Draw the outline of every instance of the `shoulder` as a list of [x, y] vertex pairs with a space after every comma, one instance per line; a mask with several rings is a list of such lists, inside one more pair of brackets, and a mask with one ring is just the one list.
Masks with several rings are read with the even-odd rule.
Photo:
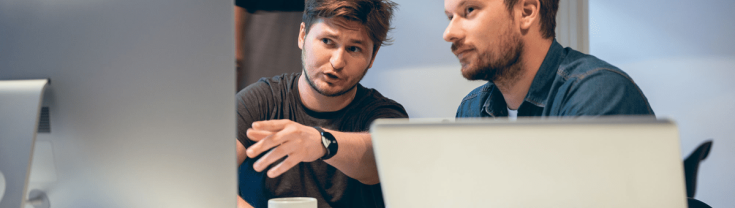
[[491, 82], [487, 82], [487, 83], [476, 88], [467, 94], [461, 101], [459, 106], [457, 110], [456, 117], [481, 117], [481, 109], [485, 101], [489, 95], [491, 91], [494, 86]]
[[568, 53], [566, 58], [559, 67], [557, 73], [562, 79], [565, 84], [574, 87], [585, 87], [581, 90], [608, 90], [622, 87], [629, 88], [638, 88], [636, 84], [630, 76], [622, 70], [610, 64], [591, 55], [583, 54], [573, 50]]
[[267, 85], [271, 88], [280, 90], [291, 89], [292, 85], [296, 85], [301, 73], [286, 73], [284, 74], [278, 75], [270, 78], [266, 77], [261, 78], [256, 84], [261, 83], [263, 83]]
[[357, 87], [359, 97], [356, 97], [359, 103], [355, 107], [364, 112], [369, 112], [375, 114], [382, 114], [381, 118], [407, 118], [408, 115], [405, 109], [401, 104], [394, 100], [384, 96], [378, 91], [374, 89], [363, 87], [360, 83]]
[[565, 85], [572, 87], [585, 87], [580, 90], [609, 90], [622, 87], [631, 88], [638, 88], [636, 84], [630, 76], [622, 70], [617, 67], [602, 60], [594, 56], [581, 53], [577, 51], [568, 48], [564, 50], [569, 50], [565, 58], [560, 65], [557, 71], [557, 73]]
[[641, 90], [630, 76], [622, 70], [610, 64], [591, 55], [587, 55], [573, 50], [571, 50], [563, 62], [561, 63], [557, 72], [563, 83], [559, 93], [565, 95], [565, 102], [571, 106], [575, 105], [579, 108], [589, 109], [587, 113], [598, 115], [607, 114], [653, 114], [647, 99]]
[[572, 49], [566, 48], [567, 51], [566, 56], [559, 66], [557, 74], [567, 81], [569, 80], [576, 81], [584, 80], [585, 78], [601, 76], [605, 78], [618, 79], [622, 79], [632, 83], [632, 79], [624, 72], [618, 68], [594, 56], [581, 53]]
[[294, 73], [290, 74], [285, 74], [268, 78], [262, 78], [257, 82], [250, 85], [236, 94], [236, 105], [238, 113], [256, 115], [266, 113], [272, 110], [274, 106], [282, 105], [284, 102], [288, 102], [295, 92], [294, 88], [297, 84], [299, 73]]
[[470, 101], [479, 99], [480, 96], [481, 98], [483, 94], [486, 94], [490, 92], [492, 85], [491, 81], [487, 83], [478, 87], [474, 89], [470, 92], [462, 99], [461, 103], [463, 104], [466, 102], [470, 102]]
[[237, 94], [237, 98], [240, 99], [256, 96], [258, 97], [267, 96], [280, 96], [278, 95], [289, 93], [294, 85], [296, 85], [300, 73], [289, 73], [267, 78], [266, 77], [262, 78], [258, 81], [248, 86], [239, 92]]

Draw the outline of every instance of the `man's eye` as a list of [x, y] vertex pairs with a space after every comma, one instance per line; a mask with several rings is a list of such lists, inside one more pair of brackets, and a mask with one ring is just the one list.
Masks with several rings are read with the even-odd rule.
[[324, 44], [331, 44], [332, 43], [330, 39], [326, 38], [323, 38], [322, 41]]
[[475, 8], [473, 7], [468, 7], [466, 10], [466, 14], [468, 15], [474, 11], [475, 11]]
[[351, 46], [353, 47], [349, 47], [348, 50], [354, 52], [359, 52], [361, 51], [359, 47]]

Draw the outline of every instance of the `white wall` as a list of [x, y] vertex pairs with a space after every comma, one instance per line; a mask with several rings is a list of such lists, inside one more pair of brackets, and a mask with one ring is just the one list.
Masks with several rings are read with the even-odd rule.
[[707, 139], [714, 139], [713, 147], [709, 156], [700, 166], [696, 198], [714, 207], [732, 207], [735, 203], [735, 155], [735, 89], [735, 47], [735, 26], [732, 22], [735, 18], [735, 0], [677, 1], [651, 0], [647, 1], [620, 0], [618, 1], [590, 1], [590, 53], [619, 67], [630, 74], [639, 85], [648, 98], [657, 116], [672, 118], [678, 122], [682, 144], [682, 157], [686, 157], [698, 145]]
[[474, 88], [485, 83], [476, 81], [472, 82], [465, 80], [461, 75], [459, 62], [450, 50], [451, 44], [446, 42], [442, 39], [443, 32], [448, 23], [442, 0], [395, 0], [400, 5], [393, 22], [395, 29], [388, 35], [393, 37], [395, 41], [393, 45], [381, 48], [374, 64], [361, 83], [367, 87], [376, 88], [384, 95], [401, 103], [406, 108], [411, 118], [444, 117], [454, 117], [458, 106], [462, 98]]

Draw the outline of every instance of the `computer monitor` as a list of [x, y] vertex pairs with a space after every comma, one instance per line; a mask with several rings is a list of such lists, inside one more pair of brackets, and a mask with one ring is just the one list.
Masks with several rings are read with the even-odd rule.
[[22, 1], [0, 1], [0, 80], [50, 79], [43, 102], [48, 111], [48, 132], [37, 133], [33, 162], [27, 190], [42, 190], [47, 194], [51, 207], [235, 207], [237, 189], [235, 145], [235, 102], [233, 4], [231, 0], [157, 0], [97, 1], [53, 0], [26, 0]]

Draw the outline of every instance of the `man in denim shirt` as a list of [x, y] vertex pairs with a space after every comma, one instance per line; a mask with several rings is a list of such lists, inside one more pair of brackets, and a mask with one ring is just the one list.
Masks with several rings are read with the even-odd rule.
[[455, 117], [509, 117], [514, 118], [518, 116], [588, 116], [611, 115], [653, 115], [654, 113], [643, 93], [628, 75], [616, 67], [593, 56], [581, 53], [570, 48], [564, 48], [554, 39], [555, 18], [559, 0], [445, 0], [445, 12], [450, 21], [444, 33], [444, 39], [452, 44], [451, 50], [460, 59], [462, 75], [469, 80], [488, 80], [488, 83], [473, 90], [462, 100]]

